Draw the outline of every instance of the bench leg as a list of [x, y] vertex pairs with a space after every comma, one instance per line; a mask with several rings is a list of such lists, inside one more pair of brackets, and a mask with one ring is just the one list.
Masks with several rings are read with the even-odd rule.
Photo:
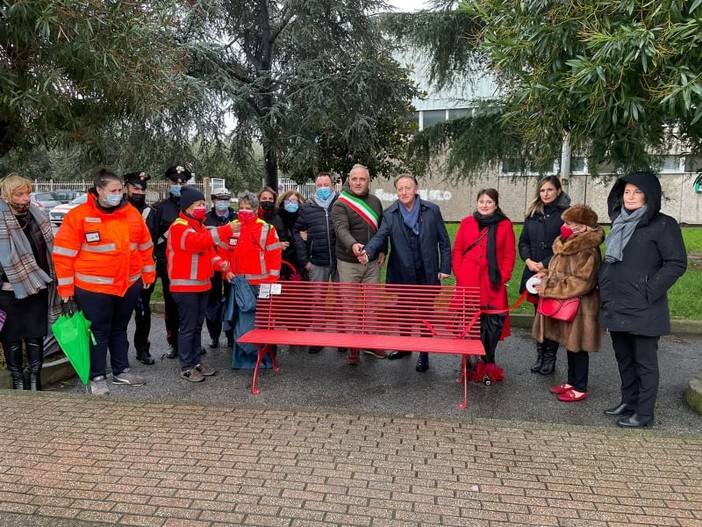
[[460, 374], [462, 377], [463, 381], [464, 395], [464, 399], [462, 404], [458, 404], [461, 409], [467, 409], [468, 403], [468, 383], [467, 368], [468, 356], [464, 355], [461, 362], [461, 369]]
[[261, 394], [257, 387], [258, 377], [261, 363], [266, 354], [270, 355], [272, 363], [272, 368], [275, 372], [279, 371], [275, 354], [273, 352], [273, 347], [267, 343], [263, 345], [259, 345], [258, 352], [257, 361], [254, 369], [252, 387], [252, 394], [256, 395]]

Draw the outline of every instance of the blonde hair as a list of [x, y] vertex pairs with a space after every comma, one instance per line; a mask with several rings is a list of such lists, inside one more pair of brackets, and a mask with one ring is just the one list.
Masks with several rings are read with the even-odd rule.
[[0, 195], [5, 201], [9, 201], [13, 193], [19, 189], [27, 187], [31, 193], [33, 189], [32, 181], [15, 173], [11, 173], [0, 181]]
[[534, 197], [528, 204], [525, 214], [525, 219], [537, 215], [543, 215], [544, 213], [545, 207], [540, 195], [541, 188], [547, 183], [551, 183], [555, 187], [559, 194], [562, 192], [562, 185], [560, 179], [556, 176], [550, 175], [540, 179], [536, 187], [536, 192]]

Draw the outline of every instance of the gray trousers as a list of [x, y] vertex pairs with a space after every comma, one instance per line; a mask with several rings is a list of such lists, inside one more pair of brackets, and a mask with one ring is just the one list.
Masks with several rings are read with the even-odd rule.
[[308, 271], [309, 275], [309, 280], [313, 282], [328, 282], [330, 281], [335, 282], [339, 282], [339, 274], [335, 266], [318, 266], [310, 262], [310, 267]]

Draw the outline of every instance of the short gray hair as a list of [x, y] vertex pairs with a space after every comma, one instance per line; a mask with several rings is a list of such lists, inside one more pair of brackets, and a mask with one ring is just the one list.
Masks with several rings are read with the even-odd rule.
[[239, 205], [243, 202], [251, 205], [252, 209], [257, 210], [259, 203], [259, 201], [256, 195], [250, 192], [246, 191], [238, 198]]

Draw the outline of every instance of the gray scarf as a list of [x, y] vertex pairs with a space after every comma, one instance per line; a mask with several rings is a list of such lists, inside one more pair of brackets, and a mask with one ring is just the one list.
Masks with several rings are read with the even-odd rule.
[[648, 206], [645, 205], [631, 212], [622, 207], [620, 215], [613, 221], [611, 230], [606, 238], [607, 247], [605, 257], [605, 262], [617, 262], [622, 260], [624, 249], [630, 240], [639, 222], [647, 212]]
[[324, 210], [328, 209], [330, 205], [335, 198], [337, 193], [333, 192], [332, 192], [329, 197], [325, 200], [320, 199], [316, 194], [315, 192], [314, 196], [314, 200], [318, 206], [322, 207]]

